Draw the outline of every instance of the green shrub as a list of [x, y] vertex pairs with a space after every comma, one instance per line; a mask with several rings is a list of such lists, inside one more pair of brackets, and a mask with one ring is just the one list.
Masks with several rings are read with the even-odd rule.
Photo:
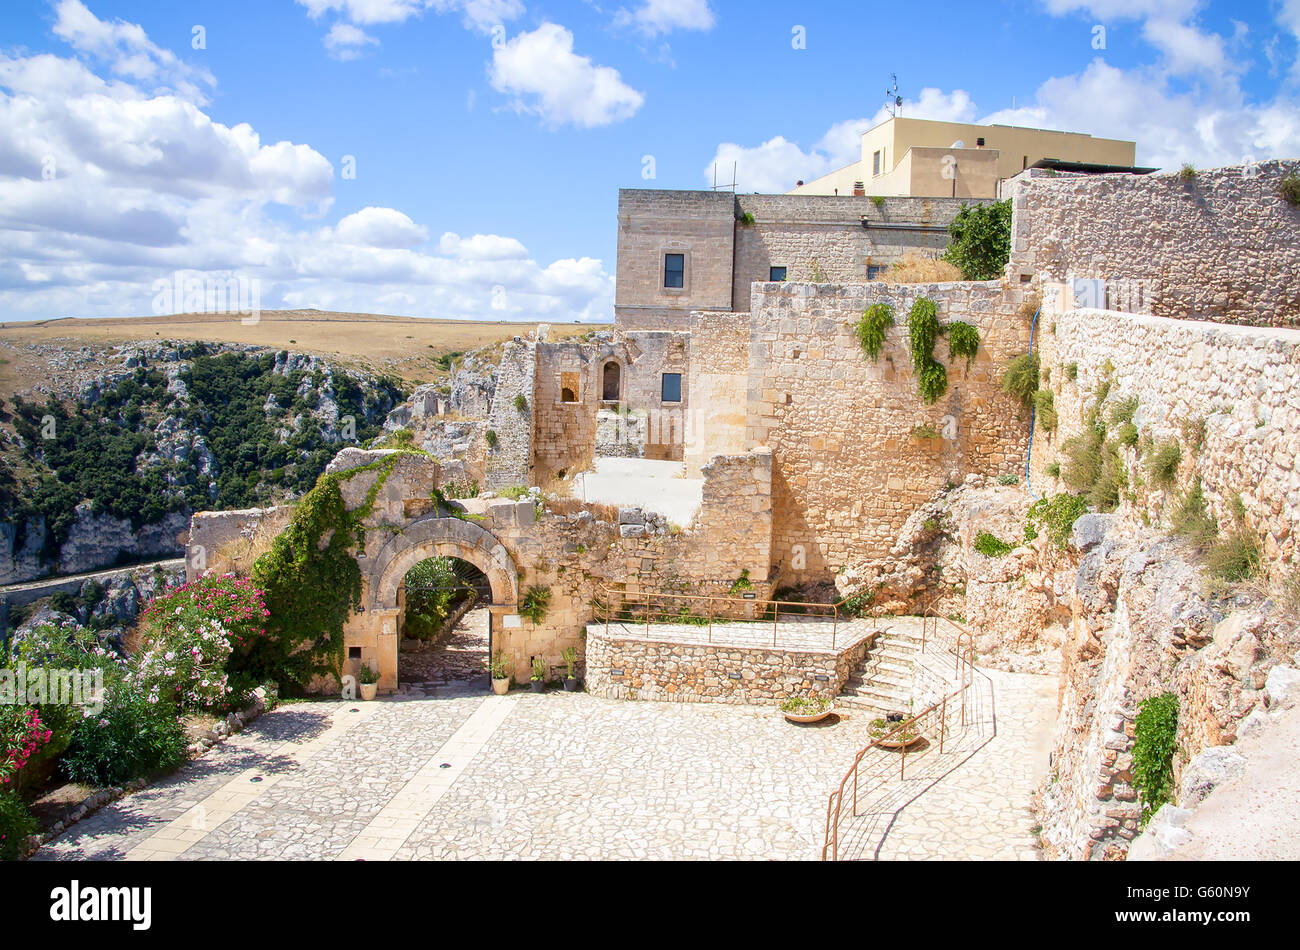
[[977, 535], [973, 548], [979, 553], [988, 557], [1000, 557], [1014, 550], [1015, 545], [1004, 542], [989, 532], [981, 530]]
[[1104, 434], [1095, 427], [1089, 427], [1079, 434], [1068, 439], [1061, 445], [1061, 452], [1065, 460], [1062, 470], [1062, 477], [1067, 487], [1075, 493], [1085, 493], [1090, 491], [1101, 475], [1102, 467], [1102, 451], [1104, 443]]
[[1011, 248], [1011, 226], [1012, 212], [1010, 200], [984, 205], [964, 205], [949, 226], [950, 241], [943, 259], [957, 266], [966, 280], [990, 280], [999, 277], [1009, 260]]
[[531, 586], [526, 592], [520, 603], [519, 614], [528, 618], [534, 624], [540, 624], [544, 619], [547, 613], [551, 598], [551, 589], [541, 586]]
[[915, 439], [922, 440], [933, 439], [939, 437], [939, 432], [931, 425], [925, 424], [914, 427], [911, 431], [911, 437]]
[[970, 324], [962, 321], [952, 321], [945, 327], [948, 338], [950, 359], [955, 362], [958, 358], [965, 358], [968, 371], [978, 352], [980, 340], [978, 330]]
[[895, 313], [891, 304], [878, 303], [868, 306], [854, 328], [855, 335], [864, 353], [874, 361], [878, 358], [888, 327], [895, 324]]
[[1118, 442], [1122, 445], [1131, 447], [1137, 445], [1139, 438], [1139, 431], [1134, 423], [1130, 422], [1125, 422], [1121, 425], [1117, 435]]
[[1134, 396], [1119, 401], [1112, 406], [1110, 413], [1110, 423], [1117, 425], [1130, 422], [1134, 419], [1139, 403], [1138, 397]]
[[508, 499], [518, 501], [529, 493], [527, 486], [519, 485], [509, 486], [498, 491], [499, 496]]
[[498, 436], [495, 430], [488, 429], [485, 435], [486, 443], [489, 449], [495, 449], [498, 443]]
[[1175, 509], [1171, 521], [1171, 529], [1177, 535], [1185, 537], [1197, 544], [1203, 544], [1213, 539], [1218, 533], [1217, 523], [1209, 513], [1205, 498], [1201, 480], [1198, 476], [1193, 481]]
[[1028, 408], [1032, 403], [1033, 395], [1039, 388], [1040, 360], [1037, 353], [1026, 353], [1011, 359], [1008, 363], [1001, 382], [1002, 391], [1017, 398]]
[[877, 209], [883, 208], [886, 200], [884, 196], [880, 196], [871, 196], [871, 200]]
[[173, 705], [165, 702], [150, 702], [147, 697], [123, 683], [108, 690], [102, 715], [83, 719], [75, 730], [71, 743], [62, 760], [64, 771], [72, 781], [99, 787], [119, 786], [132, 780], [175, 768], [184, 762], [186, 757], [186, 739]]
[[1190, 163], [1184, 163], [1180, 169], [1179, 176], [1180, 180], [1187, 182], [1194, 180], [1197, 174], [1196, 168]]
[[1203, 447], [1207, 432], [1207, 421], [1203, 416], [1183, 420], [1181, 427], [1183, 438], [1189, 445], [1194, 454], [1199, 453]]
[[527, 412], [528, 404], [527, 398], [521, 393], [515, 395], [513, 402], [515, 409], [521, 413]]
[[1181, 447], [1176, 441], [1170, 441], [1157, 448], [1148, 459], [1147, 464], [1148, 469], [1154, 481], [1162, 487], [1167, 488], [1172, 487], [1176, 481], [1179, 466], [1182, 458]]
[[1058, 418], [1054, 403], [1054, 395], [1051, 389], [1040, 389], [1033, 393], [1032, 401], [1036, 411], [1038, 424], [1046, 431], [1052, 431], [1056, 429], [1058, 422]]
[[1246, 580], [1258, 574], [1262, 568], [1263, 554], [1259, 540], [1246, 524], [1244, 507], [1238, 495], [1232, 502], [1234, 527], [1222, 537], [1212, 543], [1206, 553], [1206, 566], [1212, 576], [1221, 581], [1234, 582]]
[[1046, 474], [1054, 478], [1059, 477], [1061, 473], [1061, 467], [1059, 462], [1051, 462], [1045, 468]]
[[1071, 381], [1076, 381], [1078, 376], [1078, 362], [1072, 362], [1066, 366], [1066, 376]]
[[0, 792], [0, 861], [15, 861], [25, 856], [27, 840], [38, 832], [37, 824], [18, 792], [6, 790]]
[[1017, 484], [1019, 480], [1018, 476], [1011, 474], [1002, 474], [996, 477], [997, 484], [1004, 486], [1008, 486]]
[[1078, 518], [1089, 510], [1086, 498], [1075, 494], [1063, 493], [1036, 501], [1027, 511], [1026, 534], [1027, 541], [1036, 538], [1040, 528], [1046, 531], [1049, 541], [1062, 550], [1067, 546], [1073, 525]]
[[1128, 475], [1116, 445], [1109, 443], [1102, 445], [1101, 454], [1101, 469], [1097, 480], [1088, 493], [1088, 502], [1103, 512], [1113, 511], [1118, 506], [1123, 492], [1129, 486]]
[[1142, 701], [1136, 718], [1132, 762], [1133, 785], [1140, 795], [1141, 807], [1141, 821], [1144, 826], [1160, 807], [1171, 800], [1173, 789], [1173, 758], [1176, 742], [1179, 706], [1176, 694], [1167, 692]]
[[1293, 207], [1300, 206], [1300, 176], [1293, 172], [1280, 179], [1279, 185], [1279, 193], [1284, 200]]

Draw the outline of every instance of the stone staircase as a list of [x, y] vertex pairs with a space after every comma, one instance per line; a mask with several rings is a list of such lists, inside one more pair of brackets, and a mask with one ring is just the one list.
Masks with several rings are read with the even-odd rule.
[[919, 630], [885, 626], [875, 637], [869, 650], [836, 699], [836, 706], [860, 709], [881, 715], [898, 710], [906, 711], [913, 696], [914, 664], [921, 651], [921, 635]]

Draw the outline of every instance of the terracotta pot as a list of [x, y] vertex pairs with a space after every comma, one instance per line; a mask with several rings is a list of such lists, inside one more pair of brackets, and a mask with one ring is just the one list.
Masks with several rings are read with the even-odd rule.
[[372, 684], [360, 684], [360, 690], [361, 698], [365, 701], [370, 701], [376, 699], [378, 684], [370, 683]]
[[507, 695], [510, 685], [509, 677], [500, 679], [492, 679], [492, 686], [493, 692], [497, 695]]

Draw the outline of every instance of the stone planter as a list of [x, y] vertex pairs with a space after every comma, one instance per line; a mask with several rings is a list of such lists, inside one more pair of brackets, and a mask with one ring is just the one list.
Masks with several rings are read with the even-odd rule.
[[827, 718], [835, 711], [833, 706], [828, 706], [824, 711], [805, 715], [787, 712], [782, 712], [783, 717], [789, 722], [802, 724], [818, 722]]
[[360, 694], [363, 701], [371, 701], [376, 699], [378, 684], [371, 683], [369, 684], [360, 684]]
[[509, 677], [500, 679], [492, 679], [492, 688], [495, 695], [507, 695], [510, 685]]

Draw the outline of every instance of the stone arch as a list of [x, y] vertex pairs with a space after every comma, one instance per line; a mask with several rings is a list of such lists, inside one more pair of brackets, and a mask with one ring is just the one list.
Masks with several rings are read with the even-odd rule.
[[379, 551], [367, 571], [369, 581], [365, 609], [379, 613], [397, 611], [399, 590], [407, 571], [421, 561], [438, 556], [460, 558], [477, 567], [489, 580], [494, 608], [514, 607], [518, 600], [518, 572], [513, 560], [504, 545], [493, 535], [473, 522], [458, 518], [430, 517], [415, 522], [402, 531], [394, 534]]
[[618, 360], [611, 358], [602, 365], [600, 375], [601, 401], [614, 402], [621, 401], [622, 387], [622, 366]]

